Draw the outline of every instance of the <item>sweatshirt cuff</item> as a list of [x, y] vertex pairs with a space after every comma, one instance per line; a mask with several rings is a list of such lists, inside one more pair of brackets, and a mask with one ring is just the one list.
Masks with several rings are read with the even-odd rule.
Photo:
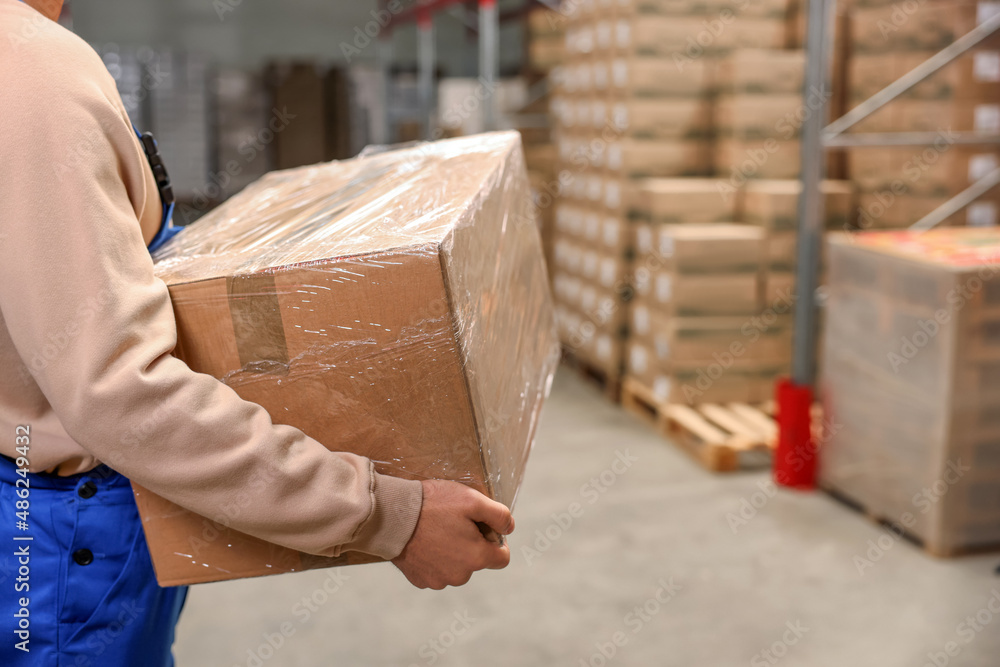
[[415, 529], [422, 505], [422, 485], [420, 481], [402, 479], [374, 472], [373, 512], [356, 537], [351, 543], [345, 546], [345, 550], [357, 551], [376, 556], [389, 560], [399, 555], [407, 544]]

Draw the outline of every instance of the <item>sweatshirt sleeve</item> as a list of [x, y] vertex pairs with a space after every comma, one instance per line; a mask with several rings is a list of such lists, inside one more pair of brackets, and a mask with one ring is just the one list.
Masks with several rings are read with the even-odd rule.
[[[175, 321], [166, 285], [155, 277], [133, 202], [146, 201], [144, 158], [112, 83], [97, 55], [82, 43], [47, 43], [0, 69], [0, 108], [4, 109], [5, 127], [0, 134], [0, 311], [20, 357], [30, 360], [44, 353], [45, 366], [32, 365], [32, 375], [70, 436], [86, 450], [127, 477], [187, 509], [212, 517], [233, 496], [247, 498], [227, 520], [233, 528], [277, 544], [318, 555], [335, 556], [348, 549], [391, 559], [403, 549], [415, 527], [422, 501], [420, 483], [377, 474], [368, 458], [330, 451], [295, 428], [273, 424], [264, 408], [244, 400], [215, 378], [194, 372], [171, 354], [176, 342]], [[66, 332], [61, 350], [46, 349], [48, 332]], [[239, 494], [250, 480], [262, 480], [251, 494]]]

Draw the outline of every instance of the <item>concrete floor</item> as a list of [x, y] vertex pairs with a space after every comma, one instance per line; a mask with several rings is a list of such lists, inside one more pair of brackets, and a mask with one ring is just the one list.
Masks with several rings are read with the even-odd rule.
[[[515, 511], [518, 527], [512, 539], [512, 564], [506, 571], [480, 573], [465, 587], [438, 592], [414, 590], [391, 565], [374, 565], [193, 587], [181, 622], [175, 652], [180, 667], [287, 667], [415, 665], [466, 666], [690, 666], [919, 667], [994, 667], [1000, 664], [1000, 617], [986, 607], [993, 595], [1000, 611], [999, 555], [941, 561], [928, 558], [909, 543], [881, 538], [887, 549], [869, 554], [881, 557], [860, 573], [854, 559], [866, 555], [884, 531], [823, 495], [780, 492], [770, 499], [760, 492], [766, 473], [712, 476], [563, 368], [555, 384]], [[732, 528], [728, 517], [738, 513], [744, 500], [763, 506], [746, 524]], [[573, 503], [576, 516], [569, 526], [565, 515]], [[301, 603], [312, 597], [313, 611]]]

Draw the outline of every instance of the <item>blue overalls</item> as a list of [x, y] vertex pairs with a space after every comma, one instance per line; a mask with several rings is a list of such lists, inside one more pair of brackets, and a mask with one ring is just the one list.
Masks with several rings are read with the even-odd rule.
[[[174, 663], [171, 651], [176, 623], [187, 594], [187, 587], [162, 588], [157, 585], [129, 480], [104, 465], [86, 473], [65, 477], [41, 473], [20, 475], [14, 461], [0, 456], [0, 667], [171, 667]], [[149, 247], [152, 252], [179, 230], [171, 225], [174, 196], [151, 134], [138, 135], [157, 180], [164, 209], [160, 229]], [[27, 508], [27, 530], [18, 528], [19, 512]]]

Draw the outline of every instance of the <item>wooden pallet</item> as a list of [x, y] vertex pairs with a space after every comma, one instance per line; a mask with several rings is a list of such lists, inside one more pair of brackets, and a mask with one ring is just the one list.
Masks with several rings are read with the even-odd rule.
[[703, 404], [693, 407], [666, 403], [657, 398], [651, 390], [633, 378], [625, 378], [622, 388], [622, 404], [625, 410], [636, 415], [688, 452], [707, 469], [717, 472], [721, 472], [769, 467], [777, 438], [777, 425], [773, 418], [773, 404], [754, 406], [745, 403], [715, 404]]
[[994, 553], [1000, 551], [1000, 543], [960, 547], [935, 543], [927, 540], [911, 532], [896, 519], [891, 518], [873, 510], [847, 493], [830, 486], [824, 486], [823, 491], [840, 504], [861, 515], [870, 521], [899, 536], [931, 556], [942, 559], [981, 554]]
[[596, 386], [609, 401], [617, 403], [621, 400], [622, 382], [622, 375], [616, 375], [596, 366], [564, 349], [562, 357], [563, 364], [571, 368], [579, 375], [591, 384]]

